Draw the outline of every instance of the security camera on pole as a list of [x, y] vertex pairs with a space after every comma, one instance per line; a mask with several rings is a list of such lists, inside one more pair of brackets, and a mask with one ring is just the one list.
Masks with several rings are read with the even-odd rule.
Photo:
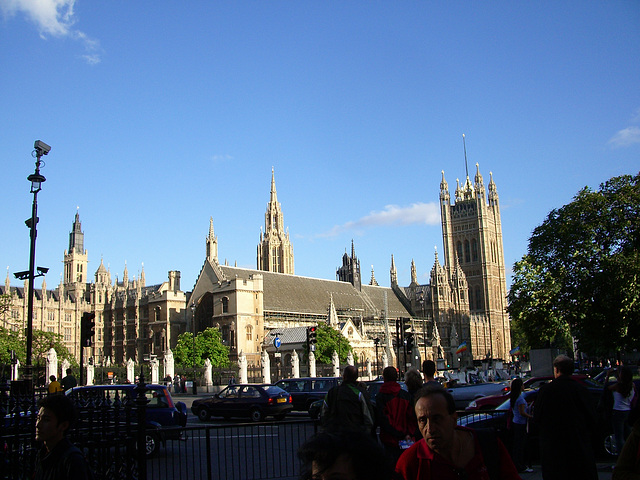
[[29, 175], [27, 178], [31, 183], [31, 193], [33, 193], [32, 213], [31, 217], [25, 221], [26, 226], [30, 229], [30, 251], [29, 270], [15, 273], [15, 277], [22, 280], [28, 279], [28, 301], [26, 343], [26, 361], [24, 374], [24, 378], [28, 389], [32, 392], [33, 386], [32, 351], [33, 339], [33, 317], [34, 291], [34, 279], [47, 273], [49, 268], [41, 267], [37, 267], [38, 275], [34, 274], [35, 264], [35, 253], [38, 217], [37, 216], [37, 195], [46, 179], [45, 177], [40, 174], [40, 168], [45, 163], [40, 159], [51, 151], [51, 147], [38, 139], [34, 144], [34, 150], [32, 154], [36, 159], [34, 174]]

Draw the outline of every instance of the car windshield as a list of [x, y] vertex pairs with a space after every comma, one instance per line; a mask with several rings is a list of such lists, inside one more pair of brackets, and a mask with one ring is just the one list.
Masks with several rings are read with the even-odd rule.
[[267, 386], [265, 387], [265, 391], [270, 395], [276, 395], [282, 393], [286, 393], [283, 389], [277, 386], [273, 385], [269, 386]]

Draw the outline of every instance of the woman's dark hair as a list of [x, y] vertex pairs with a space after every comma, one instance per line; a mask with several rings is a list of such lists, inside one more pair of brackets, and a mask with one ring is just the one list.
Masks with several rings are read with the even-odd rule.
[[394, 466], [389, 463], [388, 458], [381, 446], [369, 435], [355, 432], [332, 433], [323, 432], [313, 436], [301, 446], [298, 452], [298, 456], [302, 464], [300, 480], [310, 480], [314, 477], [312, 469], [314, 464], [321, 473], [332, 467], [340, 456], [346, 456], [359, 480], [387, 480], [392, 478]]
[[630, 394], [633, 387], [633, 374], [630, 368], [626, 366], [621, 366], [618, 371], [618, 384], [617, 391], [625, 398]]
[[516, 401], [522, 392], [523, 383], [521, 378], [517, 377], [518, 378], [513, 379], [511, 383], [511, 387], [509, 395], [510, 401], [510, 408], [513, 409]]

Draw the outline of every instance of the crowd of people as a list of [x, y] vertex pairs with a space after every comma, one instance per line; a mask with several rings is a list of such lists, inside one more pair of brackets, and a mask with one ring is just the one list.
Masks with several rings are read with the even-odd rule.
[[[369, 398], [364, 383], [358, 382], [358, 371], [353, 365], [345, 368], [341, 385], [335, 387], [326, 395], [321, 416], [322, 430], [301, 448], [299, 454], [303, 467], [302, 479], [386, 480], [391, 479], [407, 480], [428, 479], [508, 480], [521, 478], [519, 474], [533, 472], [527, 452], [529, 426], [534, 422], [539, 433], [541, 474], [544, 480], [565, 479], [597, 479], [596, 452], [593, 444], [598, 417], [593, 399], [586, 387], [572, 377], [574, 370], [574, 360], [562, 354], [553, 361], [553, 380], [540, 387], [533, 409], [524, 398], [522, 378], [512, 379], [509, 400], [508, 428], [510, 432], [509, 450], [492, 429], [470, 429], [459, 425], [453, 396], [435, 379], [436, 367], [433, 361], [424, 361], [422, 374], [415, 369], [405, 373], [406, 390], [400, 387], [396, 367], [386, 367], [383, 372], [383, 384], [375, 398]], [[632, 381], [632, 372], [627, 366], [616, 370], [616, 383], [610, 383], [611, 370], [603, 390], [603, 397], [610, 397], [610, 420], [619, 457], [612, 478], [640, 480], [640, 419], [631, 430], [629, 420], [633, 420], [638, 394]], [[365, 467], [361, 464], [364, 456], [370, 463]]]

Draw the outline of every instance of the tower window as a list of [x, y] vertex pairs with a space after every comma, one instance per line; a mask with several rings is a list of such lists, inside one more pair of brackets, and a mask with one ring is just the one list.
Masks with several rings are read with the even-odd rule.
[[248, 341], [252, 341], [252, 327], [251, 325], [247, 325], [246, 330], [246, 340]]
[[471, 261], [470, 252], [470, 248], [469, 241], [465, 239], [464, 246], [465, 258], [465, 262], [468, 263]]
[[462, 244], [459, 240], [456, 245], [457, 253], [458, 260], [461, 264], [463, 259], [462, 247]]
[[471, 244], [472, 261], [474, 261], [474, 262], [478, 261], [478, 244], [477, 239], [473, 238]]
[[223, 297], [221, 301], [222, 305], [222, 313], [228, 313], [229, 311], [229, 301], [228, 297]]

